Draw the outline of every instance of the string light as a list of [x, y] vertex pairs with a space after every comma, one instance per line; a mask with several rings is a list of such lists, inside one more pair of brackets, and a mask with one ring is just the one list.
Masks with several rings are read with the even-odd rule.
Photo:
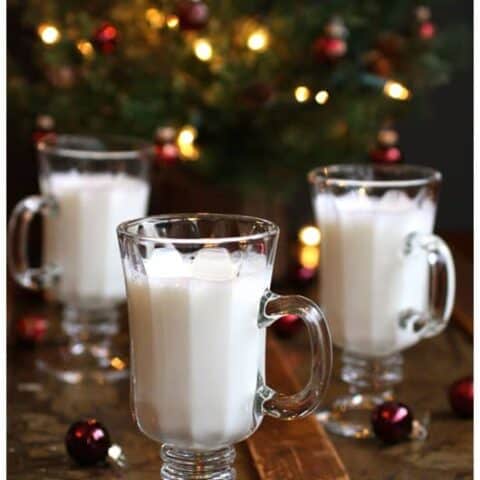
[[148, 23], [152, 28], [156, 28], [158, 29], [163, 27], [166, 21], [165, 14], [159, 10], [155, 8], [148, 8], [145, 13], [145, 17]]
[[173, 29], [177, 28], [179, 24], [179, 18], [175, 15], [171, 14], [166, 17], [166, 23], [168, 28]]
[[301, 247], [299, 257], [299, 261], [301, 265], [305, 268], [312, 269], [316, 268], [319, 264], [320, 256], [320, 251], [319, 247], [306, 245]]
[[315, 96], [315, 102], [321, 105], [325, 104], [328, 101], [329, 97], [329, 93], [325, 90], [320, 90]]
[[265, 51], [268, 47], [269, 43], [269, 32], [264, 28], [260, 27], [255, 30], [248, 36], [247, 41], [247, 46], [250, 50], [254, 51], [259, 52]]
[[191, 160], [198, 160], [200, 154], [198, 149], [195, 145], [191, 144], [183, 144], [179, 147], [181, 155], [186, 159]]
[[321, 239], [321, 235], [320, 231], [317, 227], [309, 225], [311, 226], [306, 226], [302, 228], [299, 232], [298, 237], [301, 243], [308, 246], [319, 246]]
[[384, 85], [383, 90], [385, 94], [391, 98], [404, 101], [410, 97], [410, 91], [406, 87], [399, 83], [395, 81], [387, 80]]
[[199, 60], [203, 61], [207, 61], [211, 59], [213, 54], [212, 46], [208, 40], [199, 38], [195, 40], [193, 46], [195, 55]]
[[38, 26], [37, 32], [43, 43], [50, 45], [57, 43], [61, 37], [60, 31], [52, 24], [44, 23]]
[[306, 102], [310, 97], [310, 90], [305, 86], [299, 86], [295, 88], [294, 93], [296, 100], [300, 103]]
[[77, 48], [84, 57], [89, 58], [93, 57], [95, 52], [94, 48], [91, 42], [87, 40], [80, 40], [76, 43]]
[[177, 138], [177, 142], [180, 147], [183, 145], [192, 145], [196, 138], [198, 134], [197, 129], [194, 127], [189, 125], [185, 125], [179, 132]]

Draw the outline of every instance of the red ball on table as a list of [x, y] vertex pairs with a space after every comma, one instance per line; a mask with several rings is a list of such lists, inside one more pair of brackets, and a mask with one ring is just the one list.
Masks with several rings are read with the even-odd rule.
[[65, 445], [68, 453], [79, 465], [93, 465], [105, 460], [108, 454], [108, 451], [111, 445], [109, 434], [107, 430], [101, 423], [94, 419], [86, 419], [88, 420], [79, 421], [72, 424], [67, 432], [65, 439]]
[[48, 328], [48, 320], [44, 317], [37, 315], [29, 315], [19, 319], [16, 325], [17, 340], [24, 345], [32, 346], [43, 341], [46, 335]]
[[458, 380], [451, 385], [448, 392], [449, 399], [452, 410], [459, 416], [465, 418], [469, 418], [473, 417], [474, 399], [474, 390], [473, 377], [469, 376]]
[[385, 443], [396, 443], [407, 439], [411, 434], [413, 426], [413, 416], [411, 411], [408, 406], [399, 402], [389, 401], [379, 405], [373, 410], [371, 420], [372, 425], [375, 435]]

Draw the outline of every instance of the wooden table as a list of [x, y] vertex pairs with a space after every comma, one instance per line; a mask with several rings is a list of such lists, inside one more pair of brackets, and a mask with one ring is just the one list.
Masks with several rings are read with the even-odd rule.
[[[8, 352], [8, 478], [22, 480], [78, 480], [94, 478], [144, 480], [159, 479], [160, 464], [157, 445], [139, 433], [132, 420], [129, 409], [129, 387], [126, 381], [111, 385], [66, 385], [53, 381], [33, 368], [37, 351], [23, 348], [10, 341]], [[287, 475], [279, 469], [265, 473], [253, 458], [255, 443], [238, 445], [236, 467], [239, 480], [338, 480], [343, 479], [362, 480], [473, 479], [473, 421], [458, 419], [452, 414], [447, 402], [446, 389], [451, 382], [472, 372], [472, 341], [468, 331], [472, 324], [471, 301], [471, 258], [463, 246], [456, 254], [459, 294], [457, 298], [456, 315], [464, 329], [452, 324], [441, 336], [422, 342], [405, 353], [405, 381], [398, 393], [398, 398], [412, 406], [417, 416], [429, 414], [431, 418], [430, 435], [425, 442], [412, 442], [386, 447], [375, 440], [356, 441], [329, 436], [349, 474], [333, 459], [325, 470], [312, 476]], [[63, 439], [68, 426], [78, 417], [94, 416], [108, 426], [113, 441], [122, 447], [128, 460], [127, 469], [114, 466], [85, 469], [75, 466], [65, 453]], [[275, 341], [267, 356], [271, 367], [276, 369], [271, 377], [272, 386], [284, 386], [290, 371], [298, 382], [304, 382], [308, 347], [305, 335], [301, 333], [291, 340]], [[41, 312], [44, 308], [38, 296], [21, 292], [10, 285], [8, 292], [9, 302], [7, 320], [10, 327], [14, 320], [23, 314]], [[280, 441], [278, 435], [301, 436], [306, 424], [290, 423], [289, 430], [280, 430], [277, 436], [271, 434], [273, 420], [268, 419], [256, 434], [257, 446], [262, 434], [273, 435], [272, 445]], [[335, 352], [335, 374], [327, 401], [346, 390], [338, 378], [341, 357]], [[296, 460], [282, 454], [267, 460], [267, 464], [282, 464], [288, 470]], [[275, 364], [287, 365], [284, 376]], [[328, 451], [328, 440], [319, 435], [319, 442], [326, 440], [325, 447]], [[312, 419], [300, 421], [309, 423], [308, 428], [312, 429]], [[9, 339], [14, 336], [9, 327]]]

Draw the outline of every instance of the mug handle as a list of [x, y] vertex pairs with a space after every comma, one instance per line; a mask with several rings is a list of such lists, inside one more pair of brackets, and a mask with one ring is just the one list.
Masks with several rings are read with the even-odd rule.
[[53, 285], [59, 277], [59, 271], [58, 267], [48, 264], [35, 268], [31, 267], [28, 258], [28, 236], [30, 225], [35, 215], [39, 213], [45, 215], [54, 213], [57, 209], [57, 205], [53, 197], [46, 197], [34, 195], [21, 200], [15, 207], [11, 215], [8, 225], [8, 265], [11, 273], [15, 280], [23, 287], [33, 290], [40, 290]]
[[[454, 303], [456, 279], [454, 263], [450, 249], [444, 241], [436, 235], [432, 234], [411, 233], [407, 237], [403, 254], [408, 257], [422, 251], [426, 253], [429, 270], [429, 281], [430, 285], [429, 304], [426, 312], [418, 311], [411, 309], [402, 313], [399, 323], [400, 329], [412, 340], [408, 343], [414, 343], [419, 340], [437, 335], [445, 329], [448, 324], [453, 308]], [[436, 305], [440, 300], [443, 307], [439, 314], [436, 310]], [[441, 285], [441, 276], [445, 276], [445, 289]]]
[[329, 329], [322, 311], [315, 303], [307, 298], [297, 295], [279, 295], [267, 290], [261, 300], [258, 324], [260, 328], [267, 328], [283, 316], [289, 314], [298, 315], [306, 325], [309, 337], [312, 356], [310, 377], [305, 387], [295, 395], [287, 395], [277, 392], [266, 385], [262, 386], [260, 394], [263, 399], [263, 413], [276, 418], [288, 420], [306, 416], [315, 410], [319, 405], [329, 383], [332, 367], [332, 344]]

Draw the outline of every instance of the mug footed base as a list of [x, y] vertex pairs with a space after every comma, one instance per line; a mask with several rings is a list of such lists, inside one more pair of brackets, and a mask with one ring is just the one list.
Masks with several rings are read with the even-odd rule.
[[371, 425], [371, 414], [373, 409], [378, 405], [386, 401], [393, 399], [393, 391], [386, 391], [381, 393], [355, 393], [337, 398], [332, 404], [329, 409], [320, 411], [316, 414], [317, 418], [329, 432], [333, 433], [340, 436], [360, 439], [373, 437], [373, 433]]
[[161, 470], [161, 478], [165, 480], [235, 480], [236, 474], [233, 465], [235, 458], [235, 450], [232, 446], [213, 451], [203, 452], [176, 448], [169, 445], [163, 445], [161, 449], [161, 456], [163, 463]]
[[127, 364], [127, 360], [124, 355], [116, 354], [110, 349], [104, 352], [92, 352], [88, 345], [76, 344], [78, 345], [68, 346], [47, 350], [39, 352], [36, 361], [36, 365], [39, 370], [48, 374], [61, 381], [72, 384], [77, 384], [83, 382], [109, 383], [128, 378], [129, 374], [129, 370]]

